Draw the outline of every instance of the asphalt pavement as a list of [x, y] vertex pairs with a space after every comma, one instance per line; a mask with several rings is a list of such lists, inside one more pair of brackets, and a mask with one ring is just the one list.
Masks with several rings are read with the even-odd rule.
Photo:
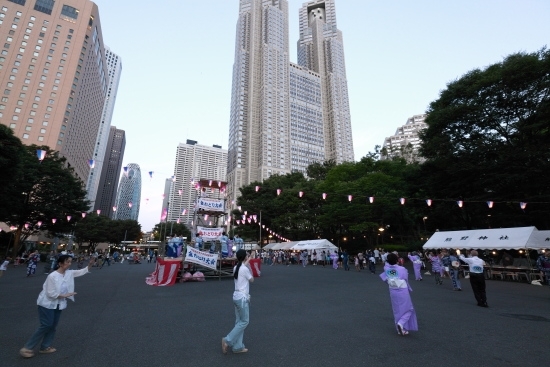
[[[35, 277], [27, 278], [23, 267], [9, 269], [0, 280], [0, 366], [76, 366], [80, 367], [157, 366], [390, 366], [522, 366], [548, 366], [548, 343], [550, 339], [550, 288], [509, 281], [487, 281], [488, 309], [477, 307], [468, 280], [462, 280], [464, 292], [455, 292], [448, 278], [441, 286], [435, 284], [432, 276], [425, 276], [422, 282], [411, 280], [412, 296], [419, 322], [419, 331], [403, 337], [395, 331], [387, 285], [368, 271], [345, 271], [319, 266], [262, 266], [262, 276], [251, 285], [250, 323], [245, 332], [244, 342], [249, 351], [245, 354], [221, 354], [221, 338], [230, 331], [235, 321], [232, 302], [233, 280], [209, 279], [205, 282], [177, 284], [170, 287], [146, 286], [145, 277], [153, 271], [155, 264], [130, 265], [125, 262], [100, 269], [94, 268], [92, 273], [76, 279], [76, 302], [63, 311], [53, 346], [58, 350], [52, 354], [38, 354], [29, 360], [19, 357], [19, 350], [38, 326], [36, 299], [46, 276], [40, 270]], [[415, 279], [409, 266], [410, 278]]]

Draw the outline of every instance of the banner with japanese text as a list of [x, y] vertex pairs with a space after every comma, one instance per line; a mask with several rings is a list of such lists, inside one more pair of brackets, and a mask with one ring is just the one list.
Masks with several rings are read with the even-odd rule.
[[194, 248], [190, 246], [187, 246], [186, 256], [184, 261], [194, 263], [198, 265], [202, 266], [216, 270], [217, 266], [218, 254], [212, 254], [208, 252], [204, 252]]
[[223, 212], [225, 211], [224, 206], [224, 201], [220, 199], [203, 198], [199, 198], [196, 205], [196, 209], [200, 209], [210, 211]]
[[223, 228], [212, 228], [197, 226], [197, 233], [201, 234], [202, 238], [205, 240], [215, 240], [222, 236], [223, 230]]

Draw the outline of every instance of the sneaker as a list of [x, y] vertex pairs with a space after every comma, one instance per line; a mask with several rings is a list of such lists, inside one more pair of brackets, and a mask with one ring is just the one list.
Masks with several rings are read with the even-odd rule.
[[19, 352], [22, 357], [26, 358], [30, 358], [34, 356], [34, 352], [31, 350], [24, 347], [22, 348], [21, 348]]
[[233, 351], [233, 353], [244, 353], [248, 352], [248, 349], [247, 348], [243, 348], [243, 349], [237, 351]]
[[222, 352], [223, 354], [227, 354], [228, 346], [229, 345], [225, 342], [225, 338], [222, 338]]
[[39, 353], [46, 354], [48, 354], [56, 352], [56, 349], [52, 347], [48, 347], [48, 348], [41, 350], [39, 350]]

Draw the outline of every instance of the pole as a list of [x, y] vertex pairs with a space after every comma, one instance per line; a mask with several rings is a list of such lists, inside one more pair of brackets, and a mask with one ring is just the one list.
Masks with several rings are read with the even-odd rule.
[[260, 209], [260, 213], [259, 228], [259, 242], [260, 250], [262, 247], [262, 238], [261, 240], [262, 234], [262, 227], [261, 223], [262, 219], [262, 212]]

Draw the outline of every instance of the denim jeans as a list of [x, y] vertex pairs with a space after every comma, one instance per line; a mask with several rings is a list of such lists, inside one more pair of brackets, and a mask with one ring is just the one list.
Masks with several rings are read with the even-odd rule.
[[233, 300], [235, 308], [235, 312], [236, 318], [235, 325], [231, 332], [225, 337], [225, 342], [231, 347], [233, 351], [237, 351], [241, 350], [245, 347], [243, 341], [244, 331], [249, 323], [249, 302], [245, 299], [240, 299], [238, 300]]
[[53, 340], [55, 335], [57, 325], [62, 311], [58, 309], [48, 309], [38, 305], [38, 310], [40, 325], [39, 327], [25, 345], [25, 349], [26, 348], [31, 350], [35, 348], [37, 344], [41, 342], [40, 350], [44, 350], [51, 346]]

